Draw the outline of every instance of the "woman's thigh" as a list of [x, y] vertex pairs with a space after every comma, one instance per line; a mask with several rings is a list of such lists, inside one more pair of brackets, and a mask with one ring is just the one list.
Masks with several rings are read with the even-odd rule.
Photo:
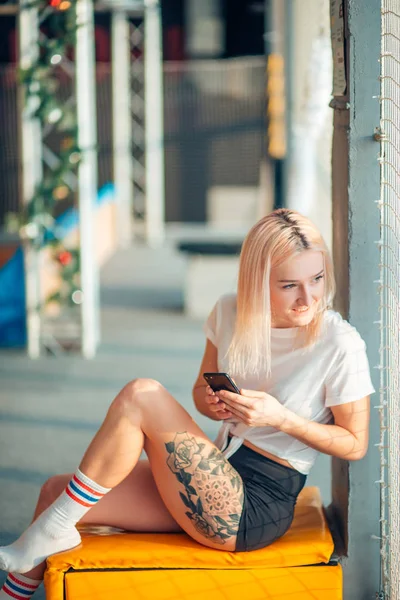
[[[145, 434], [145, 450], [149, 460], [139, 462], [130, 474], [89, 511], [82, 521], [86, 523], [108, 525], [133, 531], [170, 532], [184, 530], [194, 539], [203, 545], [229, 551], [235, 550], [244, 497], [242, 478], [197, 425], [187, 412], [160, 384], [147, 380], [135, 386], [137, 402], [142, 416], [142, 427]], [[72, 475], [51, 478], [52, 489], [48, 495], [52, 501], [64, 490]]]
[[235, 550], [237, 534], [243, 506], [243, 485], [241, 477], [228, 461], [198, 426], [187, 411], [158, 383], [157, 393], [143, 395], [139, 400], [139, 406], [142, 410], [142, 427], [145, 434], [145, 448], [159, 493], [166, 507], [176, 522], [193, 538], [204, 545], [225, 550]]

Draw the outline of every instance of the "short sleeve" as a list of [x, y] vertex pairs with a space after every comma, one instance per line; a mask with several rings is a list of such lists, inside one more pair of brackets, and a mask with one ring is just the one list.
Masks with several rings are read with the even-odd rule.
[[326, 398], [325, 405], [328, 407], [349, 403], [363, 398], [375, 392], [374, 388], [371, 381], [370, 372], [365, 343], [355, 329], [351, 327], [351, 331], [347, 332], [343, 335], [330, 372], [326, 382]]
[[218, 324], [217, 320], [218, 312], [218, 308], [219, 300], [214, 306], [205, 323], [204, 322], [203, 330], [207, 338], [217, 347], [219, 342], [217, 342], [218, 336], [217, 330]]

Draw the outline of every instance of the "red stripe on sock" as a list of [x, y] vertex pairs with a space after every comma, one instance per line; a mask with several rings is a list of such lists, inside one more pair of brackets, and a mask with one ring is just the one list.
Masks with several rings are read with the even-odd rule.
[[3, 591], [11, 597], [17, 600], [28, 600], [28, 597], [26, 596], [22, 596], [18, 594], [15, 593], [9, 589], [7, 587], [3, 586]]
[[23, 587], [25, 587], [29, 589], [36, 590], [37, 588], [40, 584], [40, 582], [39, 581], [37, 585], [33, 585], [25, 583], [20, 580], [19, 580], [11, 573], [9, 573], [8, 577], [13, 581], [19, 585]]
[[92, 494], [102, 497], [105, 494], [94, 490], [85, 484], [79, 479], [74, 475], [73, 478], [73, 480], [77, 483], [83, 488]]
[[72, 499], [83, 506], [88, 507], [90, 507], [89, 508], [93, 506], [93, 503], [87, 503], [83, 501], [76, 496], [72, 494], [68, 487], [67, 487], [65, 491], [69, 496]]

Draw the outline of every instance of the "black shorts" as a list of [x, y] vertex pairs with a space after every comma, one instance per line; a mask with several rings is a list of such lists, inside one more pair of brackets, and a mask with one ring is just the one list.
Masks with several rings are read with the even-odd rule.
[[244, 488], [244, 503], [237, 536], [236, 551], [249, 551], [259, 549], [267, 546], [282, 536], [289, 528], [292, 522], [297, 497], [304, 486], [306, 481], [306, 476], [295, 470], [280, 464], [242, 445], [228, 460], [241, 476]]

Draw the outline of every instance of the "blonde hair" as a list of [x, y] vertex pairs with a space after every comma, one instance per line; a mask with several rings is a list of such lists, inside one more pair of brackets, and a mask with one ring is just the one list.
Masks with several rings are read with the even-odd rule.
[[299, 345], [305, 347], [312, 345], [320, 335], [324, 311], [331, 306], [335, 291], [335, 285], [332, 262], [328, 250], [320, 232], [310, 220], [296, 212], [288, 209], [278, 209], [269, 214], [256, 223], [249, 232], [245, 239], [241, 250], [238, 282], [236, 323], [233, 338], [227, 353], [230, 374], [238, 376], [255, 375], [263, 372], [269, 375], [271, 368], [271, 325], [270, 280], [271, 269], [281, 264], [291, 257], [309, 250], [322, 252], [324, 261], [325, 284], [323, 297], [320, 302], [316, 313], [310, 324], [303, 328], [299, 337]]

